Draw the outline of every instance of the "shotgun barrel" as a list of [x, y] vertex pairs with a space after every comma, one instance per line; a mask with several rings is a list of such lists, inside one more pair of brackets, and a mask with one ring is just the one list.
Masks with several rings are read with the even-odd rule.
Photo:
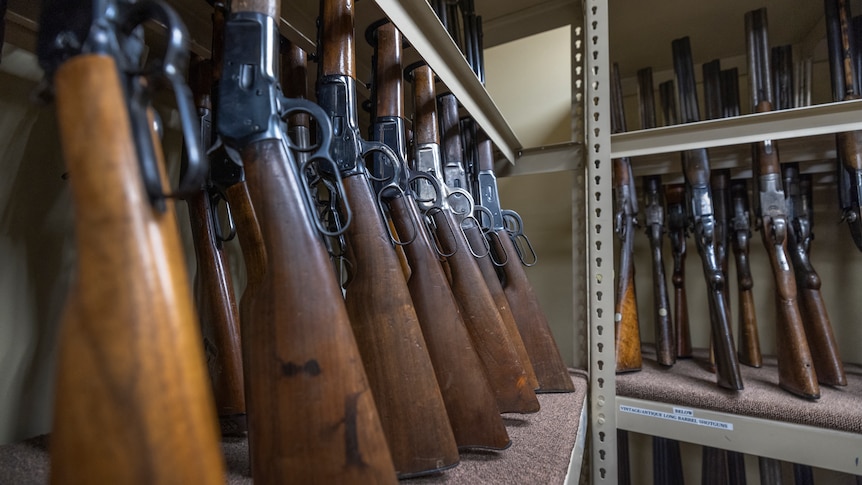
[[[755, 200], [756, 215], [764, 244], [771, 263], [775, 282], [778, 367], [779, 371], [779, 385], [789, 392], [810, 399], [818, 399], [820, 394], [815, 370], [805, 334], [801, 314], [798, 307], [796, 282], [787, 251], [787, 242], [790, 229], [784, 190], [781, 178], [779, 157], [777, 144], [770, 139], [753, 144], [752, 157], [757, 193]], [[771, 111], [773, 97], [769, 57], [766, 9], [762, 8], [745, 13], [745, 18], [750, 87], [753, 106], [756, 112]]]

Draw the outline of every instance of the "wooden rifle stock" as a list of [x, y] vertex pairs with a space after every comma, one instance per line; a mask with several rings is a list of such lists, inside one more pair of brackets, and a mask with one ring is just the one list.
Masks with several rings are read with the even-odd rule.
[[[242, 365], [242, 349], [240, 335], [240, 320], [227, 253], [218, 223], [217, 208], [215, 204], [220, 196], [212, 186], [206, 186], [186, 199], [196, 258], [196, 272], [194, 278], [194, 290], [212, 387], [223, 436], [244, 435], [247, 430]], [[209, 61], [198, 60], [192, 62], [190, 73], [190, 84], [201, 119], [202, 153], [212, 142], [211, 119], [212, 109], [210, 94], [212, 82], [212, 67]]]
[[[458, 117], [458, 101], [450, 92], [438, 97], [442, 143], [444, 151], [444, 173], [447, 179], [453, 178], [459, 183], [466, 182], [467, 175], [465, 172], [462, 140], [470, 140], [472, 146], [467, 147], [478, 158], [479, 149], [486, 151], [493, 150], [490, 141], [485, 137], [478, 141], [478, 130], [473, 120], [465, 120], [465, 128], [475, 133], [470, 133], [466, 138], [462, 136], [461, 124]], [[537, 377], [525, 345], [496, 269], [497, 262], [492, 259], [492, 255], [489, 251], [487, 254], [474, 254], [479, 268], [504, 323], [507, 334], [515, 349], [527, 375], [529, 386], [537, 392], [543, 392]], [[463, 229], [471, 248], [481, 248], [487, 244], [482, 230], [478, 226], [473, 225]], [[484, 153], [489, 159], [493, 158], [493, 153]], [[458, 177], [449, 177], [454, 172]], [[447, 185], [452, 185], [448, 179]]]
[[[277, 39], [276, 22], [279, 1], [235, 3], [225, 34], [225, 70], [219, 90], [219, 131], [223, 140], [241, 152], [251, 207], [239, 207], [238, 229], [247, 262], [265, 264], [249, 268], [249, 281], [241, 305], [252, 475], [256, 483], [367, 482], [395, 482], [395, 473], [386, 441], [353, 334], [337, 280], [307, 204], [295, 161], [287, 150], [279, 119], [272, 117], [274, 106], [268, 103], [255, 113], [250, 103], [255, 91], [234, 84], [247, 79], [238, 73], [252, 65], [261, 98], [271, 100], [278, 98], [276, 45], [269, 41]], [[245, 247], [248, 240], [257, 237], [253, 216], [257, 219], [263, 249]], [[331, 130], [322, 113], [317, 118], [319, 137]], [[270, 125], [256, 125], [250, 120], [262, 118]], [[244, 186], [238, 184], [228, 190], [242, 191]]]
[[810, 245], [813, 239], [813, 212], [811, 196], [812, 189], [810, 175], [800, 175], [798, 163], [782, 164], [782, 169], [787, 196], [789, 218], [788, 231], [788, 248], [793, 264], [802, 319], [815, 370], [820, 383], [835, 386], [847, 386], [847, 381], [830, 320], [821, 293], [821, 281], [810, 260]]
[[753, 367], [760, 367], [762, 362], [753, 292], [753, 279], [751, 273], [749, 255], [749, 243], [751, 235], [747, 180], [732, 180], [731, 185], [731, 197], [734, 215], [731, 222], [733, 230], [732, 245], [735, 258], [739, 301], [738, 333], [739, 337], [738, 353], [740, 362]]
[[[414, 236], [412, 242], [402, 246], [411, 271], [406, 280], [434, 369], [458, 448], [484, 448], [497, 450], [507, 448], [511, 443], [498, 409], [495, 397], [449, 284], [414, 198], [408, 193], [400, 194], [388, 200], [389, 211], [397, 233], [403, 237]], [[387, 22], [378, 26], [373, 32], [376, 62], [375, 71], [376, 124], [380, 129], [371, 129], [378, 141], [393, 143], [389, 146], [399, 155], [406, 151], [403, 134], [404, 126], [404, 106], [401, 67], [402, 36], [393, 24]], [[386, 129], [400, 131], [396, 137], [386, 137]]]
[[665, 186], [665, 196], [667, 205], [668, 221], [668, 233], [671, 244], [673, 263], [673, 271], [671, 280], [674, 287], [674, 324], [676, 339], [677, 358], [690, 358], [692, 355], [691, 336], [690, 337], [685, 279], [686, 239], [687, 234], [684, 202], [685, 198], [685, 188], [683, 184], [673, 184]]
[[[795, 277], [787, 253], [788, 217], [782, 184], [777, 146], [773, 141], [767, 140], [753, 145], [753, 172], [757, 178], [759, 219], [762, 238], [772, 266], [775, 283], [778, 366], [779, 370], [779, 385], [789, 392], [810, 399], [818, 399], [819, 388], [797, 301], [797, 291]], [[745, 13], [745, 18], [752, 100], [756, 112], [772, 111], [772, 92], [766, 24], [766, 9], [762, 8]]]
[[654, 436], [652, 439], [653, 461], [653, 481], [654, 485], [683, 485], [684, 481], [679, 442], [675, 440], [662, 437]]
[[[715, 211], [710, 184], [710, 166], [706, 149], [685, 150], [682, 155], [682, 164], [689, 203], [690, 215], [693, 219], [693, 233], [701, 259], [707, 286], [712, 342], [715, 357], [717, 382], [720, 387], [736, 390], [742, 389], [743, 385], [734, 344], [726, 300], [727, 294], [727, 286], [717, 253], [715, 227]], [[672, 41], [674, 65], [681, 103], [681, 122], [686, 123], [699, 121], [699, 116], [694, 79], [694, 72], [689, 37], [685, 37]]]
[[[54, 76], [58, 121], [65, 160], [70, 174], [75, 213], [77, 267], [62, 322], [51, 446], [51, 483], [117, 483], [140, 484], [195, 483], [224, 483], [224, 466], [219, 447], [212, 395], [207, 385], [206, 370], [172, 202], [166, 199], [163, 210], [154, 209], [145, 193], [118, 67], [111, 55], [85, 53], [61, 63]], [[160, 143], [151, 135], [158, 171], [163, 181]], [[57, 14], [46, 3], [40, 28], [47, 29], [46, 17]]]
[[[372, 144], [361, 139], [359, 134], [355, 82], [354, 2], [347, 0], [323, 0], [321, 4], [320, 63], [321, 74], [317, 86], [317, 100], [338, 131], [338, 136], [334, 137], [330, 153], [340, 172], [345, 193], [339, 202], [343, 212], [347, 203], [354, 214], [344, 233], [352, 258], [351, 279], [345, 287], [345, 302], [390, 448], [397, 473], [402, 477], [423, 475], [456, 466], [459, 460], [456, 442], [402, 269], [364, 166], [363, 156]], [[397, 164], [396, 155], [384, 145], [377, 143], [374, 149], [387, 151], [391, 163]]]
[[[529, 383], [523, 366], [505, 328], [505, 324], [485, 283], [472, 249], [465, 236], [465, 230], [472, 226], [478, 227], [473, 218], [459, 220], [447, 206], [437, 210], [432, 209], [430, 215], [436, 228], [436, 233], [446, 257], [452, 291], [460, 305], [464, 319], [495, 395], [500, 412], [514, 412], [527, 413], [539, 411], [539, 403]], [[416, 110], [414, 122], [414, 143], [417, 152], [414, 165], [423, 157], [423, 150], [434, 158], [433, 151], [439, 149], [439, 140], [433, 71], [426, 65], [420, 65], [411, 71], [414, 87], [414, 105]]]
[[[636, 296], [634, 281], [634, 264], [633, 255], [635, 220], [637, 212], [637, 201], [629, 158], [613, 159], [613, 179], [615, 203], [615, 230], [621, 242], [616, 274], [615, 311], [615, 339], [616, 373], [641, 370], [642, 359]], [[611, 94], [612, 123], [612, 132], [617, 133], [626, 131], [621, 88], [618, 66], [614, 63]]]
[[[677, 351], [664, 266], [662, 254], [665, 229], [661, 187], [661, 175], [644, 177], [645, 217], [645, 231], [650, 243], [652, 259], [654, 326], [655, 330], [655, 342], [658, 364], [669, 366], [675, 363]], [[652, 73], [651, 68], [644, 68], [637, 71], [641, 125], [643, 129], [655, 128], [656, 123]]]

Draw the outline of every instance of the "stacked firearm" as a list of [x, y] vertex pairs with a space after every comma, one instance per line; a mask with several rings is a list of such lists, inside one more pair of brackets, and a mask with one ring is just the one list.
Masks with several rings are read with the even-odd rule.
[[[388, 21], [375, 22], [365, 34], [374, 48], [370, 140], [360, 135], [353, 1], [321, 1], [315, 103], [308, 100], [308, 54], [279, 36], [280, 0], [213, 1], [212, 59], [192, 58], [188, 86], [182, 74], [189, 60], [184, 26], [176, 14], [159, 0], [44, 1], [38, 54], [56, 103], [75, 204], [79, 264], [64, 323], [51, 450], [53, 482], [146, 483], [217, 483], [225, 480], [217, 434], [249, 436], [252, 478], [258, 483], [384, 483], [455, 467], [462, 449], [504, 450], [511, 444], [500, 413], [533, 413], [539, 410], [538, 392], [569, 392], [575, 389], [523, 267], [536, 261], [517, 212], [501, 209], [495, 176], [493, 145], [477, 123], [461, 114], [452, 93], [437, 93], [434, 74], [426, 64], [401, 66], [405, 41]], [[166, 85], [176, 98], [185, 151], [178, 188], [168, 189], [152, 98]], [[483, 80], [481, 24], [469, 2], [437, 4], [443, 21], [463, 48], [478, 77]], [[198, 269], [189, 286], [174, 213], [175, 198], [187, 201]], [[247, 283], [237, 303], [225, 245], [236, 236], [242, 249]], [[164, 27], [166, 48], [145, 51], [143, 24]], [[412, 82], [412, 122], [405, 111], [404, 78]]]
[[[729, 170], [711, 169], [707, 149], [689, 149], [680, 154], [684, 183], [662, 186], [660, 176], [644, 176], [642, 221], [652, 248], [656, 361], [663, 366], [672, 366], [676, 358], [691, 357], [684, 273], [687, 235], [693, 236], [705, 274], [710, 322], [710, 361], [720, 387], [733, 390], [744, 389], [739, 363], [760, 368], [762, 361], [752, 293], [753, 283], [748, 255], [752, 220], [762, 239], [771, 264], [775, 289], [778, 378], [779, 387], [791, 393], [814, 401], [820, 397], [819, 385], [842, 386], [848, 384], [821, 292], [821, 283], [810, 259], [813, 220], [811, 175], [800, 173], [799, 163], [781, 163], [776, 140], [765, 140], [752, 144], [751, 205], [748, 179], [732, 179]], [[810, 104], [810, 67], [803, 62], [794, 64], [790, 46], [769, 47], [765, 8], [744, 15], [752, 111], [763, 112]], [[640, 370], [642, 361], [633, 271], [633, 240], [638, 221], [638, 201], [629, 158], [614, 160], [615, 227], [621, 241], [618, 261], [616, 305], [616, 368], [619, 373]], [[855, 43], [862, 21], [852, 24], [848, 5], [842, 0], [825, 0], [834, 99], [857, 99], [862, 89], [858, 71], [862, 55]], [[701, 121], [689, 37], [672, 41], [675, 81], [662, 82], [658, 89], [666, 125]], [[843, 219], [848, 222], [855, 242], [862, 248], [862, 221], [859, 210], [862, 191], [862, 140], [857, 132], [837, 134], [839, 192]], [[740, 115], [737, 69], [722, 69], [717, 59], [702, 65], [705, 120]], [[656, 128], [654, 92], [650, 68], [638, 71], [639, 110], [643, 129]], [[611, 95], [613, 133], [626, 131], [618, 68], [614, 65]], [[731, 248], [734, 255], [738, 293], [738, 347], [733, 336], [730, 306], [728, 261]], [[674, 310], [672, 315], [661, 252], [664, 233], [669, 235], [673, 257]]]

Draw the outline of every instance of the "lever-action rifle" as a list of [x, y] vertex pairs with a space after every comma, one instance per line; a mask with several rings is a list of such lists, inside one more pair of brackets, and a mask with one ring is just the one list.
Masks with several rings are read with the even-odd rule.
[[[856, 46], [856, 33], [851, 27], [851, 15], [849, 3], [844, 0], [825, 0], [825, 13], [833, 100], [840, 101], [858, 99], [862, 96], [862, 73], [858, 72], [859, 59], [862, 55], [862, 50]], [[842, 211], [842, 220], [847, 222], [854, 243], [862, 251], [862, 130], [836, 133], [836, 139], [839, 200]]]
[[[682, 154], [682, 164], [689, 204], [688, 211], [694, 238], [702, 261], [707, 286], [712, 340], [716, 364], [716, 374], [718, 386], [739, 391], [743, 386], [733, 339], [726, 301], [727, 285], [718, 257], [715, 227], [715, 212], [710, 183], [710, 167], [706, 148], [685, 150]], [[673, 40], [672, 46], [675, 71], [681, 107], [681, 123], [699, 122], [699, 113], [689, 37]]]
[[[338, 169], [324, 167], [324, 176], [342, 178], [344, 193], [339, 196], [339, 206], [352, 210], [352, 222], [344, 231], [351, 263], [351, 278], [345, 288], [345, 302], [398, 474], [403, 477], [432, 473], [455, 466], [459, 460], [457, 447], [399, 258], [392, 244], [392, 237], [377, 200], [396, 188], [401, 176], [397, 155], [383, 143], [364, 141], [359, 132], [355, 74], [354, 3], [349, 0], [322, 0], [321, 5], [317, 100], [333, 124], [334, 135], [330, 153]], [[372, 189], [363, 159], [374, 153], [379, 154], [378, 160], [391, 168], [392, 179], [383, 183], [376, 195]]]
[[[326, 232], [312, 211], [313, 201], [302, 179], [308, 168], [334, 165], [329, 153], [334, 132], [325, 112], [308, 101], [283, 98], [278, 83], [278, 35], [276, 26], [281, 2], [272, 0], [251, 3], [235, 2], [225, 28], [224, 66], [218, 93], [217, 126], [222, 142], [241, 155], [246, 183], [233, 183], [228, 190], [247, 190], [252, 207], [239, 207], [227, 192], [237, 218], [237, 227], [250, 279], [241, 302], [242, 333], [252, 477], [260, 483], [367, 482], [395, 483], [396, 477], [389, 450], [335, 274], [319, 232]], [[293, 146], [283, 132], [283, 119], [298, 111], [308, 113], [315, 121], [317, 142], [307, 153], [306, 165], [298, 167]]]
[[[233, 236], [231, 227], [225, 235], [219, 215], [219, 206], [226, 203], [224, 196], [212, 183], [209, 176], [200, 189], [186, 199], [196, 260], [196, 272], [194, 278], [194, 292], [202, 330], [210, 377], [222, 432], [225, 436], [244, 435], [247, 429], [242, 364], [239, 311], [235, 296], [228, 258], [226, 244]], [[202, 153], [214, 142], [211, 93], [212, 81], [212, 62], [196, 59], [191, 63], [190, 82], [198, 112], [201, 129]], [[217, 151], [213, 155], [224, 153]]]
[[[620, 240], [620, 251], [618, 267], [616, 272], [615, 333], [616, 373], [641, 370], [642, 359], [636, 296], [634, 281], [634, 266], [633, 249], [637, 210], [637, 200], [630, 160], [626, 158], [613, 159], [613, 180], [615, 199], [615, 231]], [[618, 65], [614, 64], [611, 94], [611, 119], [612, 133], [620, 133], [626, 130]]]
[[475, 257], [477, 249], [472, 247], [465, 236], [466, 228], [478, 228], [478, 223], [472, 215], [473, 202], [469, 192], [449, 188], [443, 180], [433, 71], [426, 64], [408, 66], [408, 74], [414, 85], [414, 152], [413, 167], [416, 172], [431, 175], [442, 190], [440, 206], [428, 208], [428, 215], [435, 227], [435, 233], [445, 255], [453, 293], [461, 306], [462, 313], [497, 399], [500, 412], [534, 412], [539, 410], [539, 403], [532, 388], [528, 383], [525, 370], [511, 341], [492, 297], [486, 286]]
[[[201, 186], [206, 172], [193, 101], [183, 75], [188, 57], [185, 28], [176, 13], [160, 1], [45, 1], [42, 6], [37, 54], [56, 101], [58, 124], [74, 202], [77, 264], [60, 331], [51, 450], [51, 483], [124, 483], [129, 484], [224, 483], [224, 466], [218, 443], [216, 416], [207, 378], [198, 326], [171, 197], [190, 194]], [[166, 190], [161, 145], [152, 128], [156, 117], [151, 103], [156, 86], [170, 85], [175, 97], [187, 154], [187, 168], [177, 190]], [[142, 66], [144, 22], [165, 27], [166, 48]]]
[[[454, 436], [459, 448], [473, 448], [504, 449], [511, 443], [499, 412], [494, 394], [448, 281], [409, 184], [399, 185], [400, 189], [386, 198], [386, 204], [398, 234], [404, 237], [415, 236], [403, 248], [410, 267], [407, 283], [435, 371]], [[374, 47], [373, 120], [371, 132], [373, 140], [385, 143], [399, 156], [399, 166], [406, 171], [406, 150], [404, 100], [402, 68], [402, 35], [394, 25], [385, 20], [371, 25], [365, 34]]]
[[[658, 363], [667, 366], [674, 365], [676, 358], [676, 344], [662, 253], [665, 228], [661, 178], [660, 174], [644, 177], [644, 197], [645, 201], [644, 216], [645, 231], [650, 242], [652, 261], [653, 289], [653, 303], [656, 353]], [[644, 68], [637, 71], [641, 124], [642, 129], [656, 128], [655, 106], [653, 90], [652, 68]]]
[[[775, 280], [777, 341], [779, 385], [789, 392], [811, 399], [819, 398], [819, 388], [798, 305], [796, 283], [787, 252], [787, 243], [790, 221], [788, 217], [781, 177], [777, 144], [770, 139], [752, 145], [753, 173], [756, 179], [755, 211], [762, 238], [771, 262]], [[769, 55], [766, 10], [763, 8], [745, 13], [745, 18], [750, 87], [753, 108], [757, 112], [772, 111], [772, 88]]]

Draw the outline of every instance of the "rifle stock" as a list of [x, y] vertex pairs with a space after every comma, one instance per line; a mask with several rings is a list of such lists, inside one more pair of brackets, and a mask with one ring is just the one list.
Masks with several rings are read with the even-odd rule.
[[344, 193], [339, 202], [342, 212], [349, 206], [352, 211], [352, 221], [344, 232], [351, 255], [352, 277], [345, 288], [345, 303], [375, 398], [397, 472], [401, 477], [418, 476], [454, 467], [459, 460], [456, 442], [402, 269], [364, 166], [363, 156], [375, 150], [384, 154], [396, 166], [398, 157], [384, 144], [364, 141], [359, 134], [355, 79], [354, 3], [347, 0], [322, 0], [321, 5], [319, 76], [317, 87], [317, 100], [338, 131], [330, 151], [342, 179]]
[[[654, 326], [655, 330], [655, 343], [658, 363], [669, 367], [675, 363], [677, 351], [664, 266], [663, 255], [663, 243], [665, 230], [660, 175], [644, 177], [645, 218], [646, 234], [650, 242], [652, 261]], [[652, 74], [650, 67], [638, 71], [639, 101], [642, 128], [647, 129], [656, 127]]]
[[[196, 270], [193, 288], [198, 311], [211, 382], [222, 432], [224, 436], [243, 435], [247, 432], [242, 364], [242, 349], [240, 335], [240, 319], [225, 244], [228, 240], [223, 238], [218, 223], [217, 204], [221, 197], [220, 193], [207, 181], [201, 189], [186, 199], [196, 260]], [[211, 103], [212, 67], [211, 62], [194, 58], [190, 71], [190, 82], [201, 123], [201, 151], [205, 152], [213, 140], [212, 131], [212, 107]]]
[[[390, 216], [398, 234], [416, 236], [403, 249], [410, 268], [407, 284], [428, 349], [458, 448], [483, 448], [499, 450], [507, 448], [511, 443], [498, 409], [495, 397], [449, 284], [414, 198], [409, 192], [388, 199]], [[380, 25], [373, 32], [376, 62], [375, 97], [377, 101], [374, 134], [378, 141], [386, 142], [398, 155], [406, 152], [404, 136], [404, 108], [401, 69], [402, 36], [395, 26], [388, 22]]]
[[[741, 390], [743, 385], [733, 339], [726, 299], [727, 286], [718, 255], [714, 200], [710, 186], [710, 166], [706, 149], [685, 150], [682, 155], [682, 163], [689, 204], [689, 215], [693, 220], [693, 233], [701, 259], [707, 285], [712, 345], [715, 357], [717, 382], [720, 387], [735, 390]], [[699, 116], [689, 38], [685, 37], [672, 41], [674, 68], [676, 75], [681, 103], [681, 122], [686, 123], [699, 121]]]
[[[753, 145], [753, 173], [757, 176], [758, 198], [758, 216], [760, 221], [761, 235], [771, 263], [775, 280], [776, 314], [776, 339], [779, 373], [779, 385], [789, 392], [810, 399], [818, 399], [819, 393], [816, 375], [805, 335], [797, 301], [797, 291], [795, 277], [787, 254], [788, 218], [781, 178], [777, 145], [770, 139]], [[772, 111], [772, 92], [766, 25], [766, 10], [763, 8], [745, 13], [745, 18], [752, 99], [752, 104], [757, 112]]]
[[[340, 290], [326, 252], [309, 211], [292, 153], [288, 152], [274, 104], [252, 104], [255, 91], [267, 94], [257, 98], [272, 103], [281, 96], [277, 82], [276, 27], [278, 4], [274, 1], [233, 5], [225, 36], [225, 70], [219, 89], [219, 131], [223, 140], [241, 154], [247, 183], [232, 186], [227, 194], [248, 192], [250, 206], [238, 208], [237, 226], [249, 270], [249, 282], [241, 302], [241, 311], [246, 379], [251, 470], [256, 483], [364, 481], [395, 482], [395, 474], [389, 451], [349, 321]], [[314, 158], [325, 158], [332, 130], [324, 114], [310, 103], [281, 98], [281, 106], [315, 113], [321, 145]], [[256, 90], [248, 90], [236, 85], [244, 80], [238, 71], [254, 67]]]
[[830, 320], [821, 292], [821, 281], [810, 260], [810, 245], [813, 239], [813, 212], [811, 204], [811, 182], [810, 175], [800, 175], [798, 163], [788, 163], [781, 166], [787, 193], [788, 211], [790, 218], [788, 234], [788, 246], [795, 273], [800, 310], [806, 337], [810, 350], [818, 380], [822, 384], [837, 386], [847, 385], [847, 381]]
[[[636, 371], [641, 370], [642, 358], [636, 295], [634, 283], [634, 264], [633, 255], [635, 220], [637, 212], [637, 203], [630, 161], [627, 157], [613, 160], [613, 179], [615, 203], [615, 231], [621, 242], [616, 274], [615, 311], [615, 348], [617, 373]], [[618, 66], [613, 64], [613, 83], [611, 91], [612, 121], [612, 132], [617, 133], [626, 131]]]
[[750, 225], [750, 218], [747, 180], [741, 179], [731, 181], [731, 198], [734, 211], [732, 222], [733, 231], [732, 246], [735, 257], [739, 303], [738, 331], [740, 343], [738, 347], [739, 359], [741, 363], [754, 367], [760, 367], [762, 362], [753, 292], [753, 279], [751, 274], [749, 257]]
[[[61, 325], [51, 450], [51, 483], [224, 483], [224, 466], [219, 447], [212, 394], [208, 388], [201, 341], [172, 201], [155, 199], [145, 188], [143, 170], [151, 170], [159, 187], [165, 187], [161, 146], [151, 129], [154, 114], [149, 106], [136, 113], [131, 110], [122, 84], [137, 74], [126, 72], [111, 52], [89, 53], [92, 39], [79, 39], [83, 51], [59, 57], [57, 35], [69, 28], [71, 10], [82, 6], [44, 2], [40, 23], [39, 59], [55, 89], [58, 122], [65, 163], [73, 176], [70, 182], [75, 211], [76, 269]], [[117, 35], [128, 5], [119, 5], [117, 17], [101, 24], [100, 35]], [[185, 32], [174, 13], [163, 11], [166, 28], [181, 40]], [[141, 156], [141, 144], [149, 144], [153, 158], [148, 161]], [[181, 71], [182, 64], [166, 57], [165, 66]], [[184, 120], [194, 126], [194, 113], [180, 110]], [[94, 11], [94, 22], [107, 20], [105, 11]], [[199, 142], [196, 135], [187, 140], [193, 151]], [[90, 24], [80, 26], [89, 36]], [[132, 135], [135, 125], [145, 130]], [[194, 187], [201, 179], [188, 178]]]
[[[514, 412], [527, 413], [539, 411], [539, 403], [529, 383], [523, 366], [505, 328], [505, 324], [486, 285], [471, 247], [466, 238], [465, 232], [471, 227], [478, 227], [473, 218], [458, 219], [448, 205], [436, 210], [432, 209], [429, 214], [436, 228], [435, 232], [445, 254], [452, 292], [459, 304], [470, 334], [495, 394], [500, 412]], [[418, 171], [425, 171], [436, 178], [444, 191], [448, 190], [439, 179], [442, 170], [439, 163], [439, 140], [433, 71], [426, 65], [420, 65], [410, 71], [414, 87], [414, 105], [416, 110], [414, 122], [414, 144], [416, 151], [414, 165]]]
[[669, 237], [671, 244], [673, 263], [673, 271], [671, 280], [674, 287], [674, 324], [676, 340], [677, 358], [691, 358], [692, 350], [688, 316], [687, 300], [685, 284], [686, 238], [687, 234], [685, 210], [684, 204], [685, 194], [685, 188], [683, 184], [673, 184], [665, 186], [665, 196], [667, 203]]

